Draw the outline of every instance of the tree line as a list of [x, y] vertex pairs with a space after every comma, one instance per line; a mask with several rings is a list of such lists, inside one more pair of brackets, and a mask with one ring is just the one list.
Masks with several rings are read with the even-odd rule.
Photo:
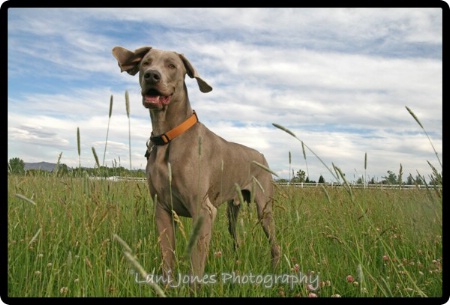
[[39, 169], [31, 169], [25, 170], [25, 163], [22, 159], [18, 158], [11, 158], [8, 162], [8, 173], [11, 174], [25, 175], [36, 176], [43, 176], [54, 175], [59, 177], [68, 176], [85, 176], [86, 174], [90, 176], [111, 177], [111, 176], [132, 177], [146, 177], [145, 170], [140, 169], [136, 170], [130, 170], [120, 166], [109, 167], [101, 166], [97, 168], [85, 168], [87, 167], [71, 168], [64, 164], [56, 164], [54, 169], [52, 171], [48, 171]]
[[[376, 181], [374, 176], [365, 182], [363, 177], [359, 177], [356, 181], [356, 184], [377, 184], [400, 185], [424, 185], [425, 183], [424, 177], [417, 175], [414, 177], [410, 174], [404, 182], [401, 174], [398, 175], [389, 169], [386, 176], [383, 176], [381, 181]], [[280, 179], [276, 182], [283, 183], [327, 183], [321, 174], [317, 182], [310, 179], [304, 171], [300, 169], [294, 175], [294, 170], [292, 174], [292, 178], [288, 179]], [[431, 182], [428, 184], [435, 185], [440, 183], [433, 178], [435, 177], [431, 177]]]
[[[54, 169], [50, 172], [45, 170], [33, 169], [25, 170], [25, 162], [19, 158], [13, 158], [8, 161], [8, 173], [14, 174], [25, 175], [25, 174], [34, 176], [41, 175], [49, 175], [49, 173], [58, 176], [78, 176], [83, 175], [107, 177], [115, 176], [128, 177], [146, 177], [145, 170], [140, 169], [136, 170], [130, 170], [120, 166], [109, 167], [101, 166], [98, 168], [87, 168], [83, 167], [79, 168], [70, 168], [65, 164], [56, 164]], [[384, 176], [380, 182], [376, 181], [374, 177], [373, 177], [365, 183], [369, 184], [412, 185], [423, 185], [425, 184], [423, 176], [418, 175], [414, 177], [410, 174], [404, 182], [401, 174], [397, 175], [393, 171], [389, 170], [387, 172], [387, 176]], [[321, 174], [318, 181], [311, 180], [304, 171], [300, 169], [296, 173], [292, 172], [292, 178], [288, 179], [278, 179], [277, 182], [282, 183], [327, 183]], [[363, 178], [359, 177], [356, 182], [356, 184], [364, 184], [365, 182]], [[430, 185], [438, 184], [438, 181], [434, 181], [434, 177], [431, 177]]]

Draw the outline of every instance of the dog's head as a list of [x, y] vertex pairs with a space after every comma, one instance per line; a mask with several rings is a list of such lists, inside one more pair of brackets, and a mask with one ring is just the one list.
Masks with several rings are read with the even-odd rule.
[[122, 47], [117, 46], [112, 49], [113, 56], [117, 59], [121, 72], [125, 71], [131, 75], [136, 75], [139, 71], [139, 81], [143, 98], [143, 105], [148, 108], [162, 108], [170, 103], [173, 95], [185, 90], [184, 80], [186, 73], [190, 78], [196, 78], [200, 91], [205, 93], [209, 92], [213, 89], [201, 78], [196, 70], [186, 57], [176, 52], [159, 50], [151, 47], [141, 47], [133, 52]]

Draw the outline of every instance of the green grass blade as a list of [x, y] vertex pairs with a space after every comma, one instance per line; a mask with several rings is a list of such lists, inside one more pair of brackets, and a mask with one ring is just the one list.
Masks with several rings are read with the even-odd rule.
[[292, 136], [298, 140], [298, 141], [302, 142], [305, 147], [312, 153], [313, 153], [315, 157], [319, 159], [319, 160], [328, 170], [335, 179], [336, 181], [340, 181], [339, 180], [337, 177], [331, 170], [316, 153], [308, 146], [296, 136], [293, 132], [286, 128], [278, 124], [274, 123], [272, 123], [272, 125], [284, 131]]

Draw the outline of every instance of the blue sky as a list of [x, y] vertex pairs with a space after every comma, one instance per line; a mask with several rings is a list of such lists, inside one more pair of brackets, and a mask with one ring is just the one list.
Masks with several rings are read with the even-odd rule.
[[[436, 167], [440, 167], [431, 145], [420, 127], [406, 110], [406, 105], [415, 113], [425, 128], [442, 162], [442, 8], [247, 8], [243, 9], [173, 8], [8, 8], [8, 159], [18, 157], [27, 162], [55, 162], [62, 152], [61, 162], [74, 167], [78, 166], [76, 131], [80, 127], [81, 143], [81, 166], [94, 167], [93, 146], [102, 162], [107, 129], [110, 95], [114, 99], [105, 164], [110, 167], [115, 162], [129, 169], [128, 120], [125, 109], [125, 90], [130, 94], [132, 168], [145, 168], [145, 144], [151, 132], [149, 112], [142, 105], [137, 78], [121, 72], [111, 52], [113, 47], [119, 45], [132, 50], [147, 45], [155, 48], [173, 50], [184, 54], [213, 89], [209, 94], [200, 93], [194, 80], [187, 78], [190, 100], [201, 121], [214, 132], [226, 139], [258, 149], [267, 157], [270, 167], [282, 177], [289, 178], [289, 151], [292, 156], [291, 169], [308, 171], [311, 180], [317, 180], [322, 174], [327, 182], [334, 180], [322, 163], [308, 150], [304, 161], [301, 143], [271, 124], [279, 124], [291, 130], [329, 166], [333, 163], [342, 170], [351, 182], [365, 174], [379, 182], [388, 170], [398, 173], [401, 163], [404, 176], [431, 173], [427, 160]], [[365, 153], [367, 153], [367, 171], [363, 170]]]

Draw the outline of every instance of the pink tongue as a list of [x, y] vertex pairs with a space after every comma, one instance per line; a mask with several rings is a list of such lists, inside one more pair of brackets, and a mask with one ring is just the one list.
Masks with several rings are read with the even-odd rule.
[[170, 100], [170, 95], [169, 97], [161, 96], [145, 96], [145, 98], [146, 102], [154, 104], [165, 104], [165, 105], [169, 104]]
[[156, 104], [160, 103], [159, 102], [159, 96], [145, 96], [145, 98], [146, 102]]

